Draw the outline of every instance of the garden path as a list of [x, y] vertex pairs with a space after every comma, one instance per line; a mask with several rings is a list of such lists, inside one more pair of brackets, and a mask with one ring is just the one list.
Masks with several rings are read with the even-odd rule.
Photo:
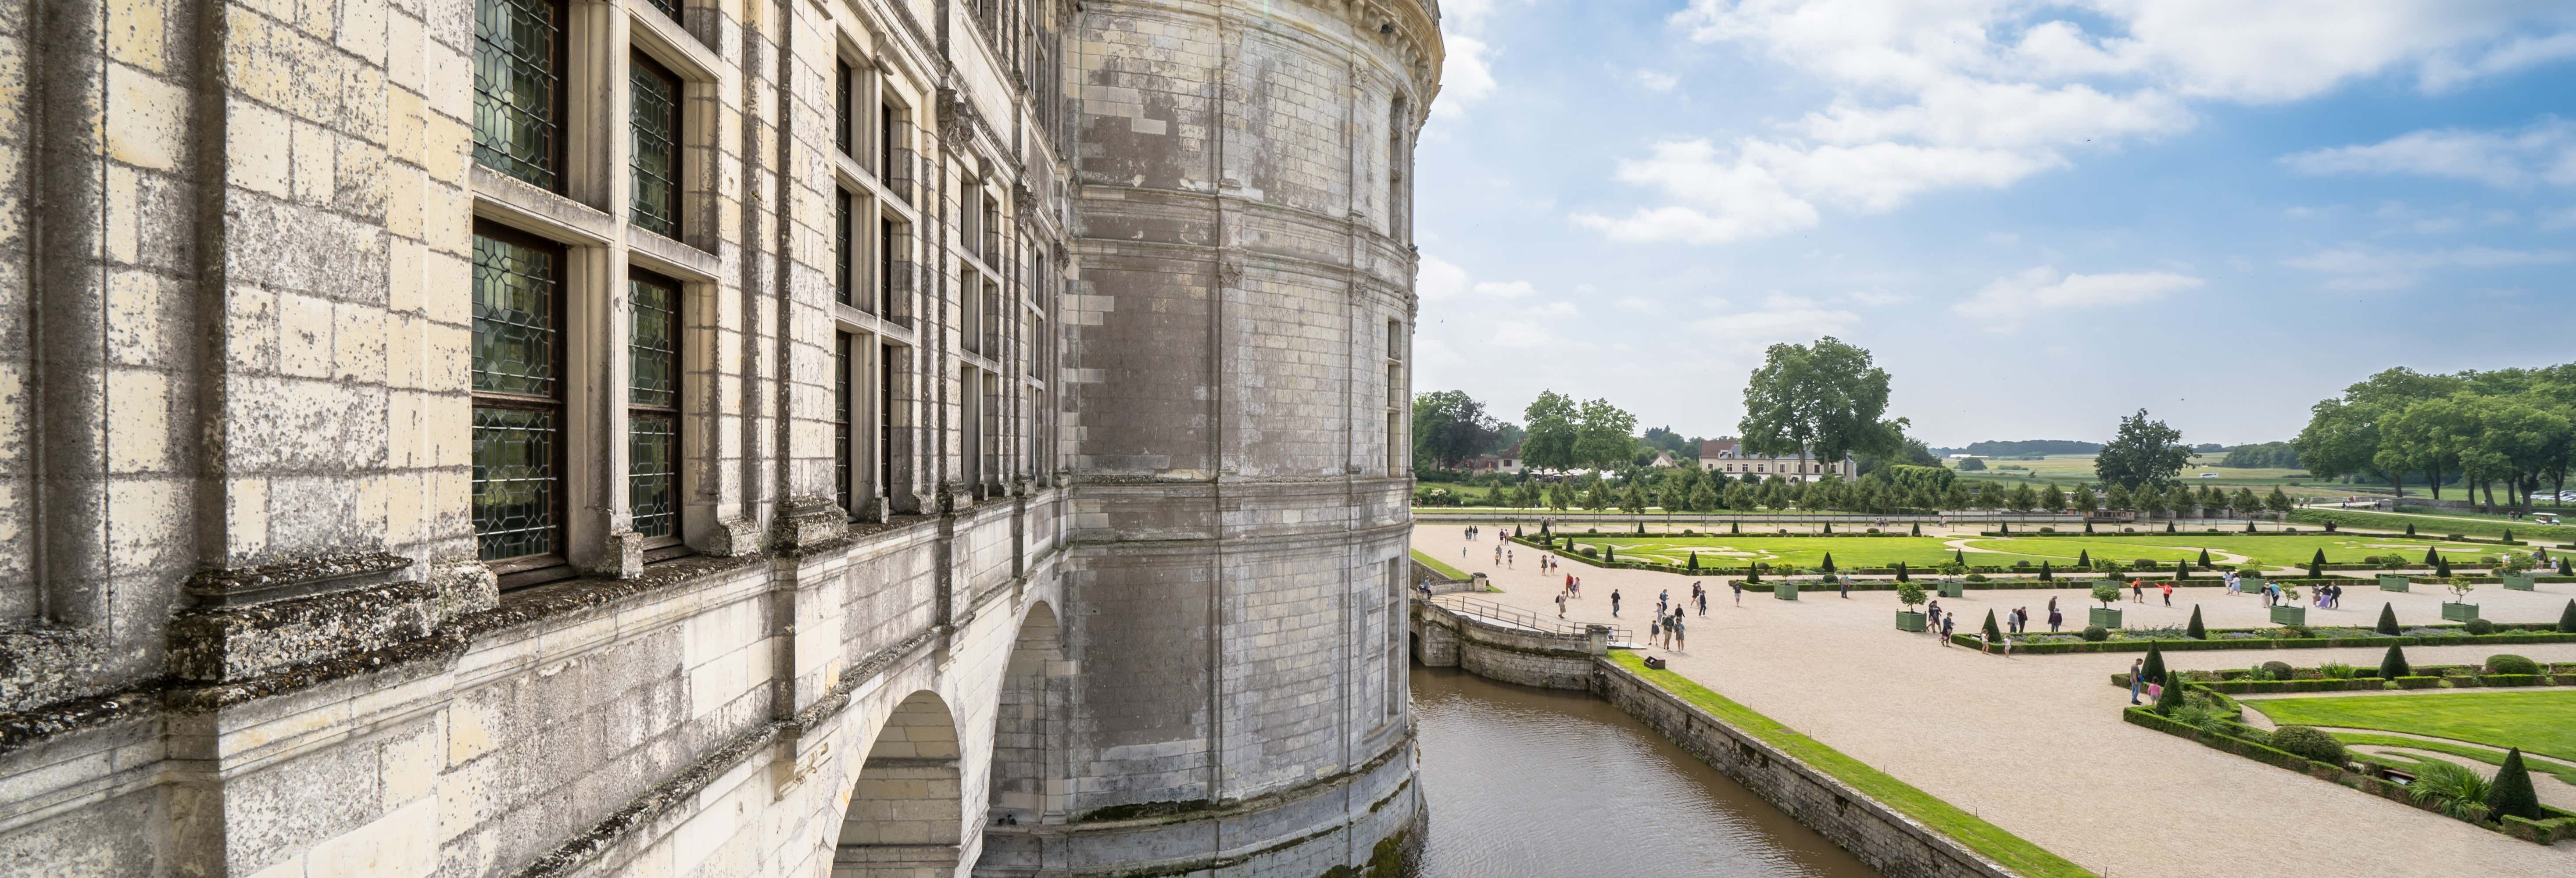
[[[2136, 653], [1995, 657], [1893, 629], [1893, 592], [1809, 592], [1795, 603], [1748, 591], [1739, 608], [1719, 578], [1701, 578], [1712, 591], [1708, 616], [1689, 616], [1690, 651], [1646, 650], [1672, 660], [1674, 670], [2097, 872], [2121, 877], [2393, 875], [2487, 878], [2500, 874], [2564, 874], [2576, 868], [2576, 843], [2545, 848], [2120, 721], [2124, 692], [2104, 684], [2108, 674], [2127, 670]], [[1568, 618], [1643, 629], [1657, 590], [1687, 598], [1691, 576], [1568, 564], [1565, 570], [1585, 579], [1585, 598], [1570, 602]], [[1489, 563], [1491, 543], [1466, 544], [1459, 526], [1417, 526], [1413, 544], [1440, 558], [1473, 544], [1465, 570], [1487, 573], [1502, 592], [1478, 597], [1549, 613], [1561, 575], [1543, 576], [1535, 565], [1505, 569]], [[2261, 627], [2267, 614], [2260, 599], [2197, 585], [2181, 589], [2175, 606], [2123, 603], [2133, 626], [2181, 625], [2198, 602], [2210, 627]], [[2089, 598], [2082, 589], [1972, 591], [1943, 603], [1975, 624], [1989, 608], [2027, 607], [2042, 621], [2051, 595], [2078, 621]], [[2436, 620], [2443, 594], [2355, 591], [2346, 610], [2311, 610], [2319, 624], [2370, 624], [2383, 597], [2410, 623]], [[2536, 593], [2480, 589], [2489, 619], [2550, 622], [2576, 587], [2546, 584]], [[2282, 653], [2231, 650], [2170, 653], [2170, 666], [2191, 669], [2239, 668]], [[2479, 662], [2493, 647], [2409, 647], [2408, 658], [2423, 665]], [[2296, 650], [2299, 663], [2376, 664], [2381, 649]], [[2576, 643], [2515, 646], [2514, 651], [2543, 661], [2576, 661]], [[2280, 821], [2240, 819], [2246, 814], [2337, 815], [2337, 819]], [[1621, 619], [1611, 619], [1608, 597], [1615, 588], [1627, 596]]]

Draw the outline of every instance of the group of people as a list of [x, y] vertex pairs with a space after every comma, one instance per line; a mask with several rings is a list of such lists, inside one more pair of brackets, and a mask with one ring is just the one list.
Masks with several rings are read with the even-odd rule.
[[[1659, 592], [1656, 613], [1649, 627], [1649, 642], [1654, 642], [1666, 649], [1678, 651], [1684, 649], [1684, 613], [1682, 609], [1671, 605], [1669, 590]], [[1705, 594], [1699, 583], [1693, 582], [1694, 597], [1701, 603], [1702, 615], [1705, 615]]]

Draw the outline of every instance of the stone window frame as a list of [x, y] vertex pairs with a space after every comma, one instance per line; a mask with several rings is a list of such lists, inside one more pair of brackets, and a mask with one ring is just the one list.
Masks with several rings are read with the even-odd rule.
[[638, 386], [633, 371], [633, 331], [638, 305], [630, 296], [623, 309], [629, 355], [623, 402], [624, 430], [629, 457], [625, 479], [628, 521], [633, 522], [635, 512], [632, 501], [635, 472], [632, 452], [637, 420], [644, 417], [667, 417], [672, 425], [671, 514], [673, 527], [668, 534], [647, 535], [637, 530], [645, 563], [653, 563], [689, 554], [684, 538], [691, 518], [683, 485], [687, 469], [688, 378], [691, 352], [688, 285], [676, 278], [631, 263], [628, 271], [629, 291], [638, 282], [666, 287], [672, 294], [673, 333], [671, 337], [670, 398], [665, 404], [640, 401], [633, 395]]
[[[823, 153], [833, 175], [836, 214], [840, 197], [848, 200], [849, 295], [834, 294], [831, 347], [826, 349], [827, 371], [840, 370], [826, 389], [848, 383], [851, 410], [845, 439], [834, 424], [833, 492], [852, 521], [883, 521], [888, 515], [919, 511], [920, 503], [908, 488], [919, 468], [910, 451], [919, 440], [911, 432], [918, 389], [910, 362], [918, 355], [918, 331], [911, 319], [918, 283], [898, 283], [891, 271], [912, 272], [919, 263], [913, 252], [918, 240], [910, 230], [922, 227], [918, 207], [894, 189], [879, 165], [887, 133], [879, 129], [882, 109], [890, 105], [906, 107], [897, 91], [918, 81], [905, 78], [894, 59], [874, 57], [861, 47], [868, 36], [843, 20], [835, 37], [835, 63], [825, 77], [835, 81], [847, 70], [850, 120], [850, 151], [842, 149], [836, 129]], [[891, 132], [905, 150], [914, 142], [911, 130]], [[839, 110], [841, 82], [830, 81], [835, 113]], [[835, 354], [844, 335], [850, 352], [845, 361]], [[840, 238], [836, 216], [831, 237]], [[889, 245], [887, 233], [902, 229]], [[835, 240], [835, 262], [843, 256]], [[836, 464], [846, 456], [846, 470]]]
[[[529, 249], [544, 250], [556, 259], [550, 303], [553, 340], [548, 344], [554, 390], [543, 396], [487, 393], [476, 388], [471, 377], [474, 369], [469, 352], [467, 443], [473, 445], [473, 412], [488, 408], [543, 411], [552, 415], [554, 439], [548, 463], [552, 476], [550, 510], [553, 551], [482, 560], [510, 586], [541, 583], [571, 575], [566, 560], [571, 547], [571, 497], [576, 488], [570, 450], [574, 444], [575, 398], [580, 383], [573, 369], [570, 349], [576, 330], [572, 290], [577, 267], [573, 249], [551, 239], [478, 217], [471, 225], [471, 236]], [[481, 557], [482, 532], [473, 532], [477, 558]], [[466, 519], [470, 528], [474, 517], [470, 496]], [[459, 292], [470, 300], [474, 294], [469, 277], [467, 289]], [[469, 328], [468, 347], [475, 343]]]
[[1386, 472], [1389, 477], [1401, 477], [1410, 471], [1410, 448], [1404, 435], [1409, 424], [1408, 413], [1409, 397], [1404, 391], [1409, 373], [1406, 368], [1404, 344], [1407, 339], [1404, 320], [1400, 317], [1389, 317], [1386, 322], [1386, 340], [1385, 361], [1387, 380], [1385, 455]]

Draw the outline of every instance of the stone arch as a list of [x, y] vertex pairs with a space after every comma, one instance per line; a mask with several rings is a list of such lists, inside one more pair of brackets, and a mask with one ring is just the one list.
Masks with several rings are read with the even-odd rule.
[[1070, 665], [1063, 650], [1058, 617], [1048, 603], [1034, 602], [1026, 614], [1014, 643], [997, 698], [987, 823], [1002, 825], [1061, 823], [1064, 819], [1062, 748], [1057, 743]]
[[963, 810], [959, 741], [953, 714], [939, 695], [926, 690], [913, 693], [898, 705], [879, 732], [858, 774], [836, 844], [832, 872], [833, 878], [926, 878], [954, 875], [961, 861]]

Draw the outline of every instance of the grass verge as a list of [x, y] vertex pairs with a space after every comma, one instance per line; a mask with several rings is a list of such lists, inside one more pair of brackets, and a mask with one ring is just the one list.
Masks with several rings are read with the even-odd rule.
[[2263, 699], [2246, 703], [2277, 723], [2399, 732], [2446, 738], [2499, 747], [2518, 746], [2525, 750], [2562, 759], [2576, 759], [2576, 710], [2576, 689], [2345, 697]]
[[1455, 580], [1465, 580], [1470, 578], [1469, 574], [1461, 571], [1417, 549], [1411, 551], [1411, 555], [1414, 560], [1430, 568], [1435, 572], [1448, 579]]
[[1697, 706], [1977, 852], [2024, 875], [2039, 878], [2089, 876], [2096, 874], [1925, 792], [1670, 671], [1647, 669], [1632, 651], [1613, 651], [1610, 659], [1644, 679]]
[[[2465, 744], [2362, 732], [2335, 732], [2329, 734], [2348, 745], [2365, 745], [2399, 747], [2464, 757], [2495, 766], [2501, 766], [2505, 756], [2503, 752]], [[2526, 754], [2526, 764], [2531, 770], [2551, 774], [2572, 785], [2576, 785], [2576, 766]]]

